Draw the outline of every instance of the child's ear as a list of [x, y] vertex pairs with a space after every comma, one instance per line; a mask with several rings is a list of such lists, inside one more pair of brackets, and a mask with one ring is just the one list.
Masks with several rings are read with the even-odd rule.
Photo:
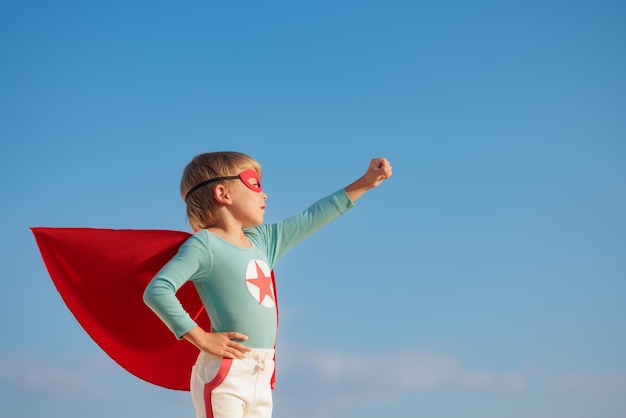
[[215, 201], [221, 204], [226, 204], [230, 203], [230, 196], [227, 190], [224, 186], [220, 184], [215, 187], [213, 191]]

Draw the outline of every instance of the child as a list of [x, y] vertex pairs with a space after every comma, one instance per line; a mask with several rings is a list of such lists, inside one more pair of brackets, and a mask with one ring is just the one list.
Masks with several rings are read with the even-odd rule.
[[[277, 315], [272, 270], [277, 261], [297, 243], [353, 206], [354, 202], [368, 190], [377, 186], [392, 175], [392, 168], [385, 158], [372, 159], [364, 175], [348, 186], [320, 200], [301, 213], [274, 224], [263, 224], [267, 196], [261, 186], [261, 167], [255, 160], [245, 154], [234, 152], [215, 152], [198, 155], [185, 168], [181, 183], [181, 194], [186, 203], [189, 222], [195, 233], [180, 248], [178, 254], [161, 269], [145, 290], [144, 300], [178, 338], [185, 338], [201, 350], [191, 376], [191, 393], [198, 418], [270, 418], [272, 413], [271, 381], [274, 369], [274, 351], [277, 327]], [[182, 307], [175, 292], [187, 281], [193, 282], [211, 320], [212, 330], [201, 329]]]

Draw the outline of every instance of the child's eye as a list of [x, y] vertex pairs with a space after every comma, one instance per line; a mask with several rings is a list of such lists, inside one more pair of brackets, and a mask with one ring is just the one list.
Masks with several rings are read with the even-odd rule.
[[261, 191], [261, 185], [260, 180], [257, 173], [251, 169], [247, 169], [249, 170], [245, 170], [239, 174], [240, 179], [242, 180], [247, 187], [254, 191], [259, 192]]

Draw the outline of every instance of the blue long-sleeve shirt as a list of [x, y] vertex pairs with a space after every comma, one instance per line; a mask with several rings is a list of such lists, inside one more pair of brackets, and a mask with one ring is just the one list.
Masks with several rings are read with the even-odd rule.
[[210, 318], [212, 327], [215, 332], [237, 331], [248, 336], [244, 344], [254, 348], [273, 348], [275, 343], [277, 322], [271, 271], [278, 260], [296, 244], [353, 206], [345, 190], [342, 189], [318, 201], [302, 212], [285, 220], [272, 224], [265, 224], [243, 231], [253, 245], [247, 248], [237, 246], [206, 230], [201, 230], [188, 239], [180, 248], [178, 254], [162, 268], [149, 284], [144, 293], [144, 301], [179, 338], [198, 325], [183, 308], [176, 296], [177, 290], [188, 281], [193, 282]]

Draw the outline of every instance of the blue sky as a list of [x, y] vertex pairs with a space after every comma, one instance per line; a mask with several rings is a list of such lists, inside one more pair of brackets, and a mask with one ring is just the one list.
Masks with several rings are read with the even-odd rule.
[[0, 114], [2, 210], [0, 248], [0, 275], [5, 279], [0, 298], [0, 415], [21, 418], [45, 414], [50, 417], [193, 417], [193, 409], [187, 393], [167, 391], [132, 377], [101, 352], [71, 316], [51, 283], [28, 228], [36, 225], [189, 230], [177, 190], [183, 166], [199, 152], [230, 149], [249, 153], [263, 164], [268, 223], [290, 215], [361, 176], [371, 157], [386, 156], [394, 166], [394, 177], [362, 198], [354, 209], [291, 251], [276, 268], [281, 310], [275, 418], [418, 416], [432, 418], [616, 418], [626, 416], [626, 192], [626, 5], [617, 1], [464, 1], [168, 2], [158, 1], [56, 2], [4, 0], [0, 6]]

